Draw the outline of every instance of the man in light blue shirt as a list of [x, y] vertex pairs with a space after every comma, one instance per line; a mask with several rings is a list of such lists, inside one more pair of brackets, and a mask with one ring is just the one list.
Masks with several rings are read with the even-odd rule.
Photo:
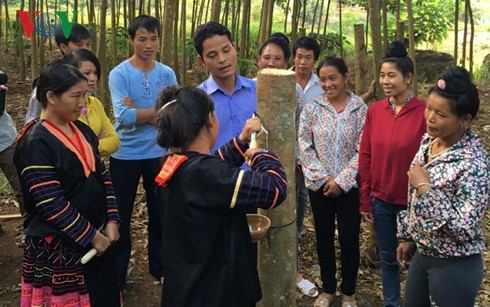
[[236, 50], [229, 30], [221, 24], [214, 22], [209, 22], [199, 26], [197, 29], [193, 39], [198, 55], [197, 60], [207, 67], [211, 76], [198, 87], [205, 91], [213, 100], [215, 104], [215, 110], [219, 123], [219, 130], [216, 144], [211, 150], [212, 153], [232, 138], [240, 134], [244, 126], [247, 119], [251, 118], [256, 110], [256, 81], [240, 76], [236, 71], [237, 58], [236, 57]]
[[128, 28], [129, 40], [134, 49], [134, 55], [114, 68], [109, 74], [109, 83], [116, 121], [115, 129], [120, 138], [121, 144], [120, 150], [110, 157], [110, 170], [121, 219], [119, 240], [115, 245], [116, 259], [120, 286], [125, 287], [131, 249], [130, 222], [140, 177], [143, 177], [143, 185], [145, 189], [149, 220], [148, 225], [148, 256], [150, 273], [159, 280], [163, 280], [162, 253], [162, 226], [154, 193], [156, 185], [154, 180], [160, 169], [159, 161], [166, 151], [156, 143], [157, 129], [154, 124], [156, 119], [156, 111], [155, 107], [158, 94], [164, 87], [177, 84], [175, 72], [170, 68], [154, 60], [154, 55], [159, 46], [160, 24], [156, 18], [144, 15], [140, 15], [133, 20]]

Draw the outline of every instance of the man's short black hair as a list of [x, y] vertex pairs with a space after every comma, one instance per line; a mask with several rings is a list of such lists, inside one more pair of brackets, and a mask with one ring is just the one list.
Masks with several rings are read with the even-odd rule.
[[233, 39], [230, 31], [223, 25], [219, 23], [211, 21], [201, 25], [197, 28], [195, 34], [193, 38], [195, 48], [199, 55], [202, 56], [203, 48], [203, 44], [205, 40], [212, 37], [216, 35], [223, 35], [227, 36], [231, 43], [233, 43]]
[[160, 23], [155, 17], [146, 15], [140, 15], [138, 16], [132, 20], [128, 27], [128, 34], [133, 40], [135, 37], [136, 33], [138, 29], [142, 27], [143, 28], [150, 32], [155, 32], [153, 31], [157, 30], [158, 37], [160, 37]]
[[66, 38], [64, 33], [60, 26], [58, 33], [56, 33], [55, 40], [57, 44], [60, 49], [60, 45], [63, 44], [67, 46], [69, 42], [72, 42], [76, 44], [81, 42], [83, 40], [87, 40], [87, 39], [91, 40], [91, 36], [89, 30], [84, 26], [80, 24], [76, 23], [74, 23], [71, 30], [70, 34], [68, 38]]
[[320, 53], [320, 47], [318, 43], [314, 38], [307, 36], [303, 37], [301, 37], [294, 43], [293, 48], [293, 55], [295, 58], [297, 49], [302, 48], [307, 50], [311, 50], [315, 53], [314, 54], [315, 61], [319, 59]]

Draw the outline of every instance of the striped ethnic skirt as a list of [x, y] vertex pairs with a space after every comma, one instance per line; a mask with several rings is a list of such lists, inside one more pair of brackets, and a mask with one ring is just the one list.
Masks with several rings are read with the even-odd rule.
[[43, 238], [27, 236], [24, 252], [22, 282], [21, 307], [42, 306], [50, 307], [91, 306], [121, 306], [121, 298], [117, 281], [117, 273], [114, 255], [110, 248], [100, 257], [95, 257], [88, 263], [84, 265], [79, 262], [86, 251], [69, 239], [56, 235], [51, 235]]

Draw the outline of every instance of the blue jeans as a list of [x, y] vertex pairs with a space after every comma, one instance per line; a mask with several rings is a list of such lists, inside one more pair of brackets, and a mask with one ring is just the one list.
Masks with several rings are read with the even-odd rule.
[[396, 259], [396, 250], [398, 246], [397, 231], [397, 215], [399, 211], [407, 209], [404, 206], [388, 203], [374, 197], [371, 200], [372, 206], [372, 210], [374, 221], [374, 225], [377, 237], [380, 254], [383, 292], [384, 302], [384, 306], [397, 307], [399, 306], [400, 298], [400, 270], [399, 265]]
[[483, 265], [482, 256], [478, 254], [460, 258], [435, 258], [430, 256], [422, 255], [416, 252], [411, 262], [407, 277], [404, 300], [404, 307], [431, 307], [431, 302], [430, 297], [438, 306], [449, 307], [473, 307], [479, 290], [483, 277]]

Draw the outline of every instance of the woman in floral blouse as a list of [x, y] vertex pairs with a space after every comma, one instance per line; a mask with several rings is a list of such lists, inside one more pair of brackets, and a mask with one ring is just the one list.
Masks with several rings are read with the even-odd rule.
[[[471, 81], [471, 77], [466, 69], [459, 67], [451, 67], [443, 72], [438, 83], [429, 90], [429, 96], [425, 112], [427, 131], [422, 140], [420, 148], [408, 173], [410, 185], [408, 210], [399, 214], [398, 227], [398, 237], [401, 242], [397, 250], [397, 260], [404, 265], [410, 263], [406, 284], [404, 306], [431, 307], [431, 299], [439, 306], [473, 306], [483, 277], [483, 266], [481, 254], [485, 247], [484, 239], [480, 225], [489, 199], [489, 180], [488, 155], [480, 139], [469, 127], [479, 108], [479, 95], [476, 87]], [[410, 252], [413, 242], [418, 248], [412, 258]]]
[[324, 292], [317, 299], [314, 306], [330, 306], [337, 288], [334, 238], [336, 219], [338, 227], [341, 250], [342, 278], [341, 290], [342, 294], [342, 307], [357, 306], [354, 297], [359, 261], [359, 232], [360, 228], [359, 199], [356, 178], [358, 170], [358, 150], [365, 119], [367, 108], [362, 99], [346, 89], [348, 78], [347, 66], [342, 58], [328, 57], [318, 65], [318, 74], [324, 94], [306, 105], [301, 115], [298, 136], [301, 163], [310, 197], [316, 232], [317, 250], [321, 271]]

